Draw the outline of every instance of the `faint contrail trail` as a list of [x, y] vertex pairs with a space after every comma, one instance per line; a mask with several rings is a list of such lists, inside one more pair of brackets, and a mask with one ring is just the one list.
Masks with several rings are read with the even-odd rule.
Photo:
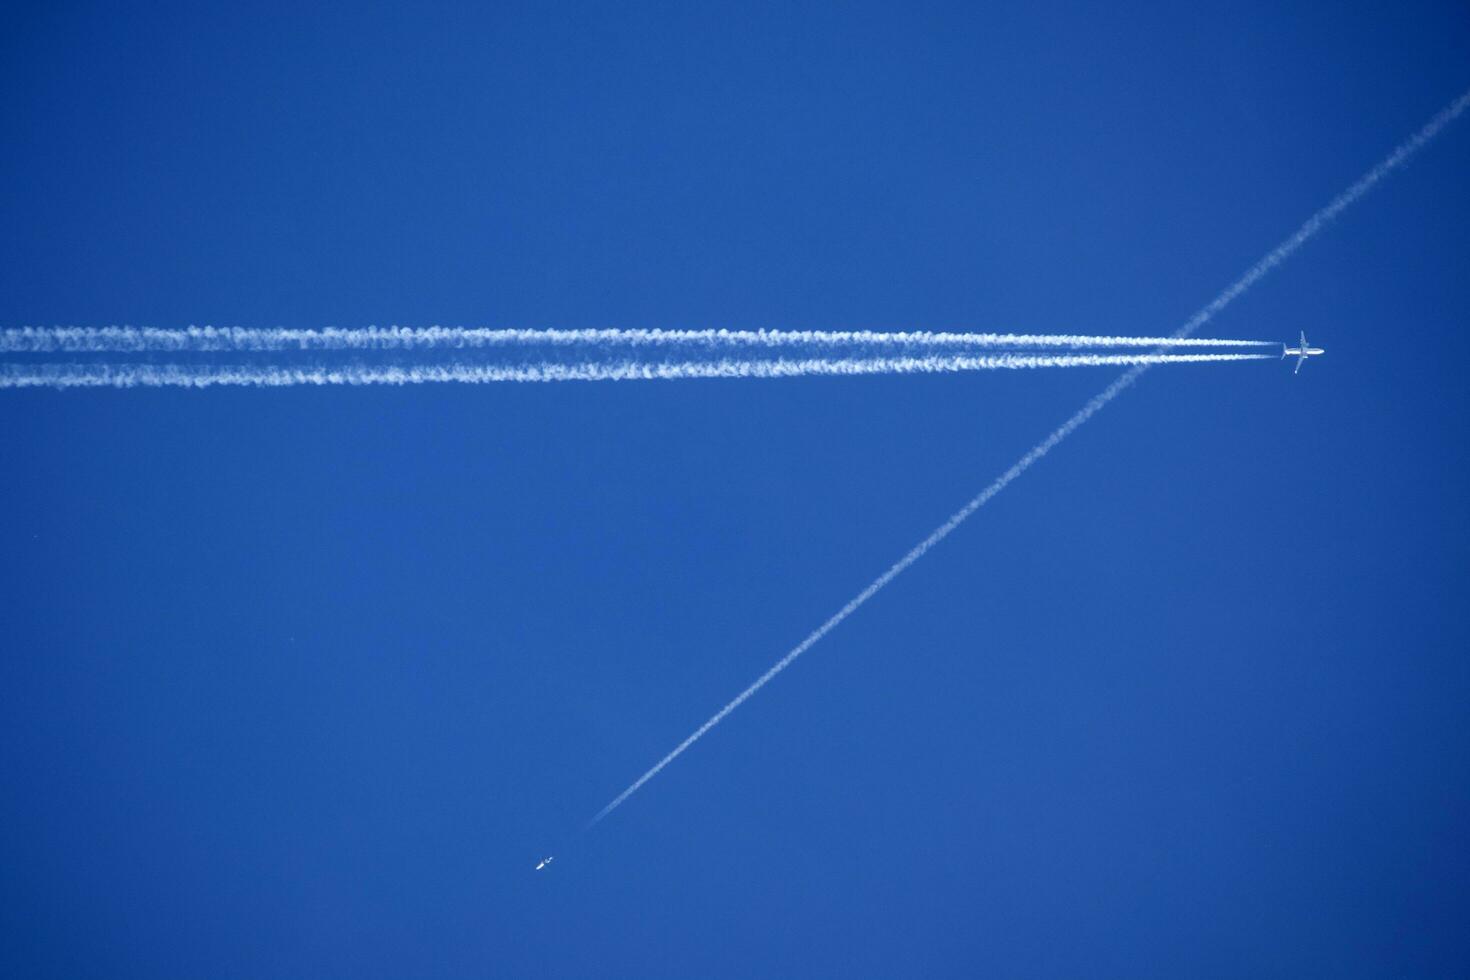
[[765, 361], [553, 363], [502, 366], [476, 364], [307, 366], [178, 364], [0, 364], [0, 388], [182, 387], [195, 389], [222, 386], [265, 387], [450, 383], [519, 383], [583, 381], [671, 380], [705, 378], [777, 378], [963, 372], [967, 371], [1199, 363], [1276, 359], [1274, 355], [1239, 353], [1200, 353], [1070, 354], [1008, 354], [911, 358], [769, 360]]
[[[628, 787], [589, 821], [584, 830], [597, 824], [725, 718], [950, 533], [1137, 380], [1149, 365], [1145, 363], [1130, 368], [1020, 459], [955, 514], [899, 560]], [[1302, 224], [1295, 233], [1266, 255], [1192, 317], [1174, 335], [1177, 339], [1189, 336], [1317, 234], [1323, 226], [1364, 195], [1385, 176], [1406, 162], [1470, 105], [1470, 91], [1465, 92], [1340, 195]]]
[[0, 330], [0, 352], [46, 353], [51, 352], [97, 353], [163, 351], [174, 352], [330, 350], [455, 349], [518, 346], [623, 346], [792, 347], [855, 346], [980, 348], [1066, 348], [1251, 347], [1274, 346], [1268, 341], [1007, 333], [838, 331], [591, 329], [586, 330], [502, 329], [452, 327], [343, 329], [332, 327], [317, 329], [214, 327], [164, 328], [111, 326], [107, 327], [28, 327]]

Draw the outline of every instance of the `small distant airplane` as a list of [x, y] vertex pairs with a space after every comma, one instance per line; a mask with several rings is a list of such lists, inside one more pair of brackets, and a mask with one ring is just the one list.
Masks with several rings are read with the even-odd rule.
[[1302, 363], [1310, 356], [1320, 355], [1324, 353], [1324, 349], [1310, 347], [1303, 330], [1300, 335], [1299, 347], [1293, 348], [1283, 345], [1282, 359], [1288, 356], [1295, 356], [1297, 360], [1294, 374], [1299, 373]]
[[554, 859], [554, 856], [548, 856], [540, 861], [536, 866], [535, 870], [539, 871], [542, 870], [551, 864]]

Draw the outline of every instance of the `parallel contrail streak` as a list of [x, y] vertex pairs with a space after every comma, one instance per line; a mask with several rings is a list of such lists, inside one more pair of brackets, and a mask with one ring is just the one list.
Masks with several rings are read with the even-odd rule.
[[[1129, 369], [1020, 459], [981, 492], [850, 601], [589, 820], [584, 830], [597, 824], [725, 718], [950, 533], [1137, 380], [1149, 365], [1143, 363]], [[1307, 242], [1328, 223], [1426, 145], [1470, 105], [1470, 91], [1465, 92], [1340, 195], [1302, 224], [1297, 231], [1265, 256], [1177, 330], [1174, 338], [1187, 338]]]
[[759, 347], [879, 346], [1007, 348], [1250, 347], [1272, 346], [1273, 342], [1261, 341], [1043, 334], [935, 332], [595, 329], [584, 330], [500, 329], [453, 327], [344, 329], [332, 327], [319, 329], [192, 327], [182, 329], [112, 326], [108, 327], [28, 327], [0, 330], [0, 352], [46, 353], [51, 352], [98, 353], [160, 351], [176, 352], [304, 350], [451, 349], [514, 346], [660, 346]]
[[152, 364], [56, 364], [0, 365], [0, 388], [182, 387], [203, 388], [222, 386], [279, 387], [306, 385], [396, 385], [444, 382], [471, 383], [666, 380], [705, 378], [776, 378], [961, 372], [965, 371], [1197, 363], [1274, 359], [1274, 355], [1237, 353], [1184, 354], [1148, 353], [1109, 355], [1081, 354], [1033, 355], [1008, 353], [992, 355], [842, 360], [826, 359], [690, 362], [545, 363], [507, 366], [453, 363], [409, 366], [356, 364], [330, 367], [266, 365]]

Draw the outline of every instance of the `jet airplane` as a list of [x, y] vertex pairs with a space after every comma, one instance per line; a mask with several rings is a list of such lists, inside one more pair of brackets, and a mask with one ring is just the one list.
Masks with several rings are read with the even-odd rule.
[[535, 870], [539, 871], [542, 870], [551, 864], [554, 859], [552, 856], [548, 856], [540, 861], [536, 866]]
[[1303, 330], [1300, 334], [1300, 343], [1294, 349], [1283, 344], [1282, 358], [1289, 356], [1295, 356], [1297, 360], [1294, 374], [1299, 373], [1302, 364], [1308, 357], [1324, 354], [1324, 349], [1309, 346]]

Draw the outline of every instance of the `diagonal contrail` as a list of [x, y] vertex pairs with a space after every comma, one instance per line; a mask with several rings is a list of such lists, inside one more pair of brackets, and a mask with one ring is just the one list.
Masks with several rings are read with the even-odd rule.
[[[1149, 365], [1141, 364], [1130, 368], [1018, 461], [851, 600], [590, 819], [584, 830], [596, 825], [725, 718], [972, 515], [1137, 380]], [[1173, 336], [1187, 338], [1312, 238], [1328, 223], [1426, 145], [1470, 105], [1470, 91], [1466, 91], [1395, 150], [1317, 213], [1193, 316]]]
[[0, 389], [29, 388], [96, 388], [177, 387], [199, 389], [223, 386], [267, 387], [449, 383], [535, 383], [577, 381], [672, 380], [706, 378], [777, 378], [970, 372], [974, 371], [1224, 362], [1275, 359], [1275, 355], [1243, 353], [1020, 354], [1002, 353], [983, 356], [933, 356], [920, 358], [729, 360], [698, 362], [600, 362], [497, 365], [454, 363], [403, 366], [350, 364], [337, 366], [88, 363], [0, 365]]
[[1260, 347], [1273, 345], [1266, 341], [1042, 334], [901, 331], [897, 332], [853, 331], [589, 329], [584, 330], [471, 328], [465, 327], [389, 327], [297, 329], [280, 328], [192, 327], [179, 329], [121, 326], [101, 327], [26, 327], [0, 330], [0, 353], [36, 353], [189, 352], [307, 350], [406, 350], [584, 346], [595, 347], [787, 347], [1050, 348]]

